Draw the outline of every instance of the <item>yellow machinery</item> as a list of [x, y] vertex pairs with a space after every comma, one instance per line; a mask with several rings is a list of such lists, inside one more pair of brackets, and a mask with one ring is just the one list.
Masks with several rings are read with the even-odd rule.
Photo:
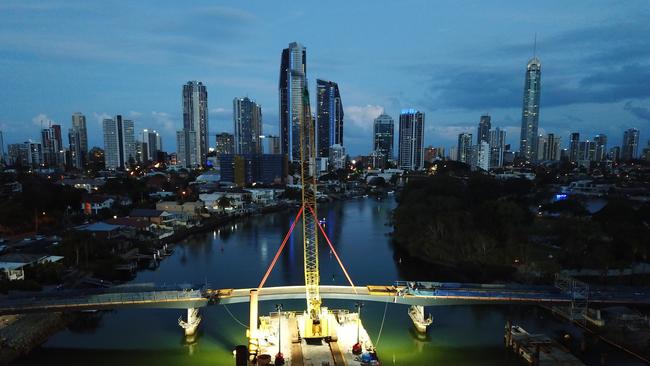
[[309, 95], [306, 87], [303, 92], [302, 114], [299, 122], [300, 134], [300, 167], [302, 191], [304, 262], [304, 270], [307, 306], [307, 313], [305, 317], [304, 338], [320, 338], [328, 336], [327, 318], [327, 308], [321, 309], [321, 300], [319, 290], [318, 234], [318, 222], [316, 202], [317, 187], [316, 182], [316, 169], [315, 126], [310, 107]]

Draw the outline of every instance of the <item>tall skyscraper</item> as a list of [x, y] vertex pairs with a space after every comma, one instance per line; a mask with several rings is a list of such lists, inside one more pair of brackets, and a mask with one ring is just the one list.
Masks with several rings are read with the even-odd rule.
[[193, 133], [197, 136], [191, 140], [195, 141], [197, 147], [189, 150], [196, 150], [197, 157], [196, 166], [205, 165], [209, 147], [208, 134], [209, 129], [208, 118], [208, 95], [206, 87], [202, 82], [194, 81], [188, 81], [183, 87], [182, 93], [183, 103], [183, 129]]
[[105, 160], [106, 169], [114, 170], [127, 168], [130, 163], [136, 159], [136, 155], [134, 127], [134, 122], [131, 120], [123, 119], [121, 115], [117, 115], [112, 119], [103, 119], [103, 129]]
[[621, 158], [623, 161], [635, 159], [637, 157], [639, 144], [639, 136], [640, 134], [638, 129], [632, 128], [624, 131], [623, 143], [621, 151]]
[[472, 147], [472, 158], [471, 165], [472, 169], [478, 168], [485, 171], [488, 171], [490, 167], [489, 165], [490, 159], [490, 149], [488, 141], [481, 140], [478, 144]]
[[418, 170], [424, 167], [424, 148], [423, 143], [425, 115], [421, 112], [414, 109], [402, 109], [399, 121], [399, 151], [398, 164], [400, 169], [411, 170]]
[[569, 161], [574, 162], [578, 162], [579, 158], [580, 136], [578, 132], [573, 132], [575, 133], [571, 133], [570, 137], [569, 154]]
[[84, 168], [84, 163], [85, 159], [81, 149], [81, 132], [73, 127], [68, 130], [69, 151], [70, 155], [69, 156], [70, 160], [68, 163], [72, 168], [80, 170]]
[[503, 165], [503, 158], [505, 149], [505, 145], [506, 131], [498, 128], [489, 131], [490, 162], [489, 165], [490, 169], [504, 166]]
[[480, 122], [479, 120], [477, 139], [477, 144], [480, 144], [482, 140], [483, 141], [489, 142], [489, 132], [491, 128], [491, 118], [488, 114], [480, 116]]
[[468, 133], [461, 133], [458, 137], [457, 152], [457, 156], [456, 160], [463, 163], [467, 164], [471, 164], [472, 152], [472, 134]]
[[607, 159], [607, 136], [603, 134], [599, 134], [595, 136], [594, 141], [596, 146], [594, 147], [596, 148], [595, 153], [595, 161], [599, 162]]
[[79, 112], [75, 112], [72, 116], [72, 129], [78, 131], [80, 139], [79, 141], [79, 145], [82, 155], [83, 153], [82, 159], [85, 164], [85, 160], [86, 162], [88, 151], [88, 139], [87, 134], [86, 119], [85, 115]]
[[343, 121], [344, 113], [338, 86], [335, 82], [317, 79], [317, 93], [316, 97], [317, 111], [317, 156], [320, 157], [328, 157], [330, 145], [343, 145]]
[[216, 146], [215, 151], [217, 156], [222, 155], [226, 155], [234, 154], [234, 135], [224, 132], [216, 134]]
[[538, 160], [549, 161], [556, 161], [560, 159], [560, 137], [554, 136], [556, 135], [552, 133], [550, 133], [545, 136], [539, 136], [538, 141], [539, 145], [538, 156]]
[[262, 134], [262, 113], [261, 106], [256, 103], [247, 97], [242, 98], [234, 98], [233, 103], [234, 144], [235, 154], [257, 154], [262, 153], [262, 148], [260, 138]]
[[184, 129], [177, 132], [177, 165], [190, 169], [200, 165], [199, 155], [198, 148], [199, 150], [199, 145], [196, 140], [198, 135], [189, 129]]
[[68, 131], [68, 135], [70, 155], [71, 160], [70, 165], [76, 169], [83, 169], [87, 161], [88, 149], [88, 145], [86, 121], [86, 116], [79, 112], [72, 113], [72, 126]]
[[19, 166], [27, 168], [40, 168], [43, 164], [43, 152], [41, 143], [39, 143], [29, 140], [23, 143], [11, 144], [8, 145], [8, 164], [15, 166]]
[[162, 151], [162, 142], [160, 134], [154, 130], [144, 129], [142, 133], [142, 150], [141, 154], [143, 162], [152, 161], [157, 161], [159, 152]]
[[373, 143], [373, 151], [377, 151], [383, 155], [385, 160], [390, 160], [394, 159], [393, 147], [394, 145], [394, 121], [392, 117], [384, 113], [383, 113], [374, 120]]
[[289, 47], [283, 50], [281, 58], [281, 65], [279, 79], [279, 102], [280, 124], [279, 129], [282, 142], [282, 153], [287, 155], [289, 161], [300, 160], [300, 119], [303, 118], [303, 92], [307, 87], [306, 48], [297, 42], [289, 43]]
[[523, 97], [523, 102], [520, 143], [520, 156], [527, 162], [535, 162], [537, 159], [537, 151], [538, 145], [537, 141], [538, 135], [539, 109], [541, 74], [541, 61], [536, 57], [534, 57], [528, 62], [526, 74]]
[[62, 137], [60, 125], [55, 124], [41, 130], [41, 136], [42, 140], [41, 142], [43, 158], [42, 163], [50, 168], [61, 167], [65, 161], [64, 154]]

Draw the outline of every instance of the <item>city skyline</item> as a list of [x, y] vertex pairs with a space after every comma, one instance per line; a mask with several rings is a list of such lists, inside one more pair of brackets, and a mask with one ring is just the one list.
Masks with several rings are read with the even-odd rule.
[[[87, 116], [89, 147], [101, 145], [101, 120], [119, 113], [135, 121], [138, 130], [147, 128], [159, 131], [168, 150], [175, 145], [175, 133], [182, 124], [182, 112], [178, 107], [178, 85], [189, 80], [203, 80], [210, 93], [210, 147], [217, 132], [231, 131], [232, 111], [228, 104], [234, 97], [251, 93], [265, 110], [264, 133], [278, 135], [279, 121], [277, 87], [278, 52], [290, 42], [299, 41], [310, 50], [309, 86], [313, 104], [315, 79], [336, 80], [340, 87], [346, 116], [345, 147], [351, 155], [368, 154], [372, 149], [372, 123], [382, 110], [395, 118], [402, 108], [416, 108], [428, 114], [424, 145], [454, 147], [458, 133], [473, 131], [478, 117], [487, 111], [492, 117], [492, 124], [508, 131], [508, 142], [517, 150], [525, 63], [533, 56], [533, 35], [538, 32], [537, 53], [545, 67], [540, 106], [539, 134], [553, 133], [561, 137], [566, 149], [571, 131], [592, 137], [602, 133], [610, 137], [609, 146], [621, 145], [624, 130], [639, 128], [641, 144], [648, 139], [650, 92], [644, 86], [650, 78], [644, 54], [648, 41], [633, 35], [645, 32], [649, 26], [642, 21], [649, 11], [638, 2], [630, 2], [605, 11], [571, 2], [567, 7], [580, 9], [582, 16], [569, 23], [556, 20], [558, 9], [566, 7], [558, 2], [545, 4], [534, 16], [525, 14], [526, 2], [504, 4], [514, 16], [489, 29], [468, 24], [484, 11], [494, 18], [498, 7], [474, 6], [463, 10], [464, 17], [455, 16], [457, 26], [441, 18], [436, 28], [413, 23], [424, 34], [407, 34], [399, 29], [399, 20], [386, 42], [373, 40], [358, 46], [360, 38], [335, 30], [330, 39], [324, 39], [309, 29], [300, 34], [274, 34], [262, 24], [266, 18], [288, 9], [268, 9], [265, 4], [201, 8], [201, 15], [224, 20], [223, 25], [215, 28], [180, 30], [178, 24], [170, 29], [179, 31], [190, 43], [208, 39], [221, 32], [232, 31], [238, 42], [210, 44], [191, 67], [181, 64], [187, 57], [166, 46], [148, 46], [134, 52], [160, 53], [164, 57], [140, 59], [134, 55], [112, 56], [101, 50], [118, 42], [144, 43], [141, 38], [129, 38], [128, 27], [116, 41], [98, 37], [98, 25], [88, 24], [87, 35], [71, 34], [51, 27], [62, 22], [72, 22], [96, 8], [111, 10], [111, 5], [65, 3], [59, 7], [28, 2], [3, 5], [6, 26], [20, 21], [25, 31], [11, 40], [1, 39], [6, 66], [2, 72], [11, 93], [5, 93], [0, 104], [0, 126], [6, 144], [38, 139], [38, 124], [52, 120], [68, 131], [70, 114], [78, 110]], [[432, 17], [436, 14], [459, 15], [460, 6], [444, 2], [436, 5], [422, 4], [420, 17]], [[91, 52], [62, 52], [54, 47], [36, 47], [41, 32], [53, 28], [50, 38], [53, 45], [68, 44], [68, 48], [88, 47]], [[455, 37], [432, 37], [416, 63], [401, 54], [420, 46], [422, 39], [441, 29]], [[390, 4], [384, 9], [350, 5], [352, 13], [365, 9], [379, 19], [391, 20], [389, 13], [396, 5]], [[278, 20], [280, 25], [290, 21], [305, 23], [297, 14], [305, 11], [299, 6], [287, 18]], [[341, 14], [341, 24], [362, 28], [353, 24], [350, 15]], [[178, 9], [162, 6], [156, 12], [162, 16]], [[127, 17], [144, 13], [142, 8], [135, 5]], [[246, 56], [232, 50], [234, 46], [252, 51]], [[533, 27], [529, 32], [518, 29], [528, 21]], [[136, 34], [147, 33], [150, 28], [138, 28]], [[471, 53], [480, 58], [480, 64], [468, 57]], [[224, 52], [229, 55], [224, 59], [215, 56]], [[447, 55], [435, 50], [447, 47]], [[263, 33], [259, 40], [249, 35]], [[317, 5], [314, 11], [326, 11]], [[24, 128], [33, 123], [35, 129]], [[402, 45], [392, 41], [404, 40]]]

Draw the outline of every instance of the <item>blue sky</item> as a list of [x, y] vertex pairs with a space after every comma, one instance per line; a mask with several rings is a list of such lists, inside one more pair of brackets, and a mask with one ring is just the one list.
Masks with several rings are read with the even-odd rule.
[[590, 138], [597, 133], [607, 133], [611, 145], [620, 144], [624, 128], [640, 128], [643, 146], [650, 135], [650, 4], [646, 1], [337, 1], [200, 1], [183, 3], [175, 1], [6, 1], [0, 2], [0, 125], [7, 143], [39, 138], [40, 121], [54, 121], [68, 128], [72, 112], [82, 111], [88, 119], [90, 145], [102, 146], [101, 118], [119, 113], [134, 118], [137, 130], [158, 129], [163, 135], [165, 151], [175, 151], [174, 131], [181, 127], [181, 85], [188, 80], [203, 80], [208, 86], [211, 132], [232, 131], [232, 98], [247, 95], [263, 106], [264, 134], [278, 133], [278, 79], [281, 50], [291, 41], [299, 41], [308, 48], [308, 75], [312, 95], [316, 77], [338, 82], [345, 110], [344, 142], [351, 154], [367, 154], [371, 149], [372, 120], [383, 110], [397, 119], [400, 108], [413, 107], [426, 112], [425, 145], [451, 147], [459, 132], [474, 132], [481, 113], [490, 112], [494, 125], [508, 129], [507, 143], [518, 146], [525, 64], [533, 53], [533, 38], [537, 32], [537, 54], [542, 62], [542, 85], [540, 131], [560, 134], [566, 147], [569, 132], [576, 131]]

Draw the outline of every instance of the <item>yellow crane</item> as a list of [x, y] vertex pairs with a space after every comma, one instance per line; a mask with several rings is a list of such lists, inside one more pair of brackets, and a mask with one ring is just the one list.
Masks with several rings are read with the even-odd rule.
[[319, 291], [318, 231], [318, 223], [316, 199], [317, 192], [316, 175], [316, 169], [315, 126], [313, 117], [311, 113], [308, 90], [304, 87], [302, 102], [302, 114], [299, 119], [300, 139], [300, 168], [302, 191], [302, 210], [304, 261], [304, 270], [307, 308], [303, 338], [319, 338], [328, 336], [327, 317], [327, 309], [321, 309], [321, 299]]

